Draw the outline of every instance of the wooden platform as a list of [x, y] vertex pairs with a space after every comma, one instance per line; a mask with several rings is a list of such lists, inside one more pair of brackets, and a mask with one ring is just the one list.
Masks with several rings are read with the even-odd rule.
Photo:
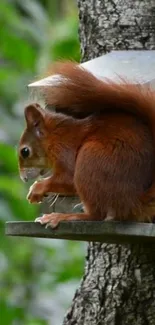
[[12, 236], [36, 237], [41, 238], [62, 239], [82, 241], [87, 241], [109, 243], [146, 243], [155, 244], [155, 224], [149, 223], [138, 223], [118, 222], [112, 221], [108, 222], [98, 221], [99, 222], [91, 221], [74, 221], [70, 222], [61, 222], [59, 226], [55, 229], [47, 228], [39, 223], [31, 222], [6, 222], [5, 232], [7, 236]]

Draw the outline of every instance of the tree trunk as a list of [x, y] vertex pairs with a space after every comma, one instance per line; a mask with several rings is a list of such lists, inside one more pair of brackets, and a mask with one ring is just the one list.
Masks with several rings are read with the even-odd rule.
[[[65, 318], [63, 324], [68, 325], [155, 325], [155, 247], [150, 247], [142, 245], [129, 245], [125, 246], [108, 244], [90, 243], [87, 252], [85, 273], [81, 283], [80, 287], [76, 292], [72, 305]], [[155, 49], [155, 0], [78, 0], [80, 24], [80, 36], [83, 61], [91, 59], [113, 49]]]

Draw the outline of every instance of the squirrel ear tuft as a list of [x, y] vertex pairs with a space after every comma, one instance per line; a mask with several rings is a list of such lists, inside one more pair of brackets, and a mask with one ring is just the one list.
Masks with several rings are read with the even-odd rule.
[[28, 105], [25, 109], [25, 118], [28, 126], [33, 126], [35, 127], [43, 123], [44, 119], [44, 112], [40, 105], [36, 103]]

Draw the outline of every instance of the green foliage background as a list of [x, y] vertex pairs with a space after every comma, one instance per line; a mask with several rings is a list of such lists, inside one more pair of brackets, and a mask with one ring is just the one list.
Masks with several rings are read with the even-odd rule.
[[78, 18], [76, 4], [73, 0], [0, 0], [0, 7], [0, 132], [0, 323], [6, 325], [34, 325], [49, 324], [57, 325], [62, 323], [63, 315], [69, 305], [83, 270], [83, 245], [79, 243], [54, 240], [14, 238], [4, 236], [4, 225], [6, 221], [17, 220], [34, 220], [38, 213], [37, 207], [27, 203], [26, 196], [28, 188], [23, 184], [19, 178], [17, 166], [16, 146], [24, 125], [23, 108], [29, 96], [26, 85], [37, 76], [43, 74], [49, 63], [59, 58], [80, 59], [80, 54], [78, 36]]

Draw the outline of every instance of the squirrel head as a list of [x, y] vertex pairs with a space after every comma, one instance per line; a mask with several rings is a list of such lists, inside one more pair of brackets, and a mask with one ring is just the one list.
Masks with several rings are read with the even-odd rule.
[[18, 162], [20, 175], [21, 179], [25, 182], [30, 179], [34, 179], [38, 177], [38, 176], [42, 176], [46, 174], [49, 169], [48, 159], [43, 144], [46, 137], [45, 117], [46, 111], [41, 108], [39, 104], [35, 103], [30, 105], [25, 108], [25, 112], [26, 127], [20, 139], [18, 147]]

